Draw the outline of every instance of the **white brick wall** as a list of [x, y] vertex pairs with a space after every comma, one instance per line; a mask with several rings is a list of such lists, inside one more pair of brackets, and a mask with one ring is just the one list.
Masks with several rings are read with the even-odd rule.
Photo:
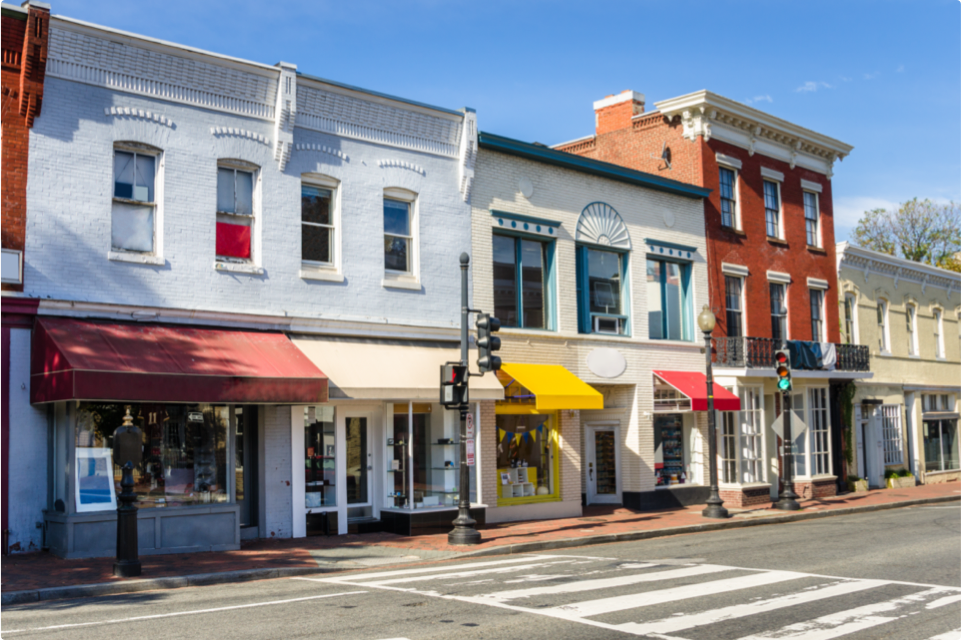
[[10, 374], [9, 403], [10, 435], [8, 463], [9, 501], [8, 508], [9, 546], [12, 552], [37, 551], [41, 546], [41, 529], [36, 528], [36, 523], [42, 520], [41, 509], [47, 504], [48, 475], [47, 470], [47, 448], [48, 430], [45, 406], [32, 407], [29, 402], [30, 384], [30, 331], [25, 329], [10, 329]]
[[291, 410], [289, 406], [262, 406], [264, 414], [262, 448], [264, 452], [264, 481], [262, 489], [266, 508], [265, 525], [266, 530], [259, 533], [262, 538], [292, 538], [292, 481], [304, 482], [303, 477], [292, 479]]
[[[677, 196], [483, 149], [479, 150], [472, 202], [472, 275], [475, 294], [473, 306], [493, 312], [492, 257], [492, 229], [497, 223], [490, 210], [526, 215], [561, 222], [556, 241], [558, 332], [501, 329], [503, 361], [562, 365], [606, 395], [606, 411], [582, 411], [581, 424], [599, 420], [618, 420], [621, 426], [623, 491], [649, 491], [654, 489], [653, 370], [705, 371], [700, 332], [695, 342], [683, 343], [648, 340], [645, 237], [698, 248], [692, 269], [693, 317], [708, 300], [703, 201]], [[578, 219], [586, 205], [600, 200], [618, 211], [628, 228], [631, 239], [630, 276], [632, 338], [586, 336], [577, 332], [575, 233]], [[597, 347], [615, 348], [623, 354], [628, 365], [625, 373], [614, 379], [599, 378], [587, 368], [587, 355]], [[518, 186], [521, 177], [527, 177], [535, 188], [530, 200], [523, 197]], [[576, 475], [579, 488], [584, 483], [580, 467]], [[701, 430], [706, 423], [703, 415], [696, 417]], [[579, 436], [577, 455], [581, 458], [583, 451]], [[673, 218], [673, 226], [667, 227], [665, 218]]]

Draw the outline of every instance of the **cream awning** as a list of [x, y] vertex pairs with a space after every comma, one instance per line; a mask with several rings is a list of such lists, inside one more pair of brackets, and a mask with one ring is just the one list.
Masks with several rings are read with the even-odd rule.
[[[446, 362], [460, 360], [460, 349], [452, 343], [414, 341], [335, 338], [323, 338], [291, 335], [292, 342], [316, 365], [324, 363], [323, 371], [329, 378], [329, 399], [411, 400], [439, 402], [440, 366]], [[469, 396], [470, 401], [487, 400], [503, 400], [504, 389], [493, 372], [480, 377], [470, 377]], [[476, 348], [469, 349], [469, 359], [475, 372]]]

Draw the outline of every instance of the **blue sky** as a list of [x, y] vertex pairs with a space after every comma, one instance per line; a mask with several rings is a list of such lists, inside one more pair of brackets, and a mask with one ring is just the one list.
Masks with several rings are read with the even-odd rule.
[[833, 180], [837, 239], [844, 239], [864, 209], [892, 205], [913, 197], [960, 200], [960, 112], [960, 4], [957, 0], [754, 2], [583, 2], [510, 1], [466, 2], [426, 0], [404, 2], [342, 1], [224, 2], [51, 0], [54, 13], [268, 64], [283, 60], [296, 63], [303, 72], [448, 108], [475, 107], [482, 130], [525, 140], [553, 144], [593, 133], [593, 101], [629, 88], [645, 94], [648, 104], [705, 88], [853, 145], [854, 152], [836, 167]]

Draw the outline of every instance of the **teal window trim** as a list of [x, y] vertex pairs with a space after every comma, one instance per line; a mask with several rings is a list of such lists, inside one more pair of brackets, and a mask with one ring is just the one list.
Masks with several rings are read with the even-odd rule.
[[[694, 324], [692, 304], [693, 300], [691, 288], [692, 270], [692, 262], [677, 259], [663, 258], [657, 255], [654, 261], [671, 262], [681, 265], [681, 279], [682, 283], [681, 292], [682, 311], [681, 322], [682, 335], [681, 341], [690, 342], [694, 340]], [[662, 322], [661, 332], [663, 336], [668, 336], [668, 315], [666, 311], [668, 307], [667, 292], [667, 269], [660, 269], [660, 279], [659, 283], [662, 314], [661, 322]], [[653, 254], [649, 254], [646, 260], [650, 259]], [[666, 337], [659, 340], [670, 340]]]
[[490, 215], [497, 219], [498, 225], [495, 229], [513, 232], [526, 232], [541, 239], [557, 237], [561, 224], [560, 222], [529, 216], [492, 210]]
[[[554, 240], [541, 235], [508, 230], [496, 229], [494, 235], [515, 239], [515, 273], [516, 305], [519, 322], [519, 326], [509, 328], [529, 331], [557, 331], [556, 294], [557, 262], [555, 253], [556, 245]], [[544, 255], [546, 273], [544, 298], [545, 328], [532, 328], [524, 327], [523, 298], [522, 258], [521, 239], [542, 243], [545, 247]]]
[[649, 256], [655, 256], [659, 259], [665, 259], [678, 262], [692, 261], [697, 255], [697, 247], [683, 245], [646, 238], [644, 241], [646, 246], [646, 251]]
[[[578, 310], [578, 327], [579, 333], [588, 334], [595, 334], [593, 327], [593, 321], [594, 317], [615, 318], [624, 320], [624, 332], [619, 334], [600, 333], [595, 335], [609, 335], [615, 337], [631, 337], [631, 306], [629, 274], [629, 260], [630, 250], [598, 245], [590, 243], [577, 243], [576, 250], [577, 296]], [[592, 249], [620, 254], [620, 269], [621, 295], [623, 314], [592, 313], [590, 309], [588, 279], [588, 252]]]
[[520, 214], [495, 210], [491, 210], [490, 213], [492, 217], [497, 217], [526, 222], [530, 222], [550, 227], [557, 228], [561, 226], [560, 222], [542, 218]]

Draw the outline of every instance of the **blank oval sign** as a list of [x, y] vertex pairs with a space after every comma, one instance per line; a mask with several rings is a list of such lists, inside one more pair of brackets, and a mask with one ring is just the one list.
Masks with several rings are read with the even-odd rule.
[[625, 358], [618, 350], [610, 348], [596, 348], [589, 353], [587, 357], [587, 365], [590, 371], [596, 375], [603, 378], [615, 378], [623, 374], [627, 365]]

